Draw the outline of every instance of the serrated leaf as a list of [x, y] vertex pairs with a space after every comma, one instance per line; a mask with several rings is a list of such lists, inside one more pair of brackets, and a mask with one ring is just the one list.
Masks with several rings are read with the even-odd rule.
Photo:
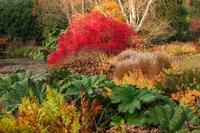
[[183, 119], [184, 114], [183, 113], [183, 109], [181, 108], [177, 108], [174, 113], [172, 117], [169, 122], [169, 131], [171, 132], [173, 132], [178, 131], [176, 130], [184, 127], [184, 123], [185, 121]]
[[141, 110], [142, 103], [143, 104], [150, 103], [157, 100], [158, 98], [155, 94], [145, 89], [141, 89], [136, 87], [138, 86], [126, 85], [118, 86], [118, 88], [114, 89], [113, 88], [112, 95], [110, 96], [112, 104], [113, 103], [118, 104], [118, 109], [120, 112], [127, 113], [125, 112], [134, 113], [135, 109], [140, 110]]
[[133, 114], [130, 114], [128, 113], [125, 118], [126, 118], [127, 122], [128, 125], [141, 126], [145, 124], [146, 122], [146, 116], [143, 110], [142, 112], [137, 111]]

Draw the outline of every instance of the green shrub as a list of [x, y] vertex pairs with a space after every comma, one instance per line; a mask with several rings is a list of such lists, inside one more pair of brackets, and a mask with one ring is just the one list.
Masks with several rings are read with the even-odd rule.
[[165, 96], [160, 94], [154, 90], [150, 91], [146, 89], [142, 89], [135, 86], [127, 85], [123, 85], [117, 87], [112, 90], [112, 95], [110, 96], [111, 100], [112, 103], [117, 104], [118, 104], [118, 111], [124, 113], [125, 117], [121, 114], [122, 115], [118, 115], [119, 119], [125, 119], [128, 125], [132, 125], [137, 126], [147, 125], [149, 127], [156, 127], [161, 130], [165, 132], [169, 132], [170, 133], [178, 131], [185, 128], [185, 123], [189, 123], [193, 125], [198, 125], [200, 124], [200, 120], [196, 114], [191, 111], [186, 107], [181, 107], [177, 105], [174, 101]]
[[36, 16], [32, 13], [32, 9], [33, 5], [32, 0], [0, 0], [0, 24], [0, 36], [4, 35], [8, 36], [9, 39], [17, 38], [21, 38], [24, 42], [29, 40], [32, 39], [36, 39], [38, 42], [41, 38], [41, 31], [39, 26], [36, 21]]
[[57, 28], [53, 31], [51, 31], [47, 28], [46, 27], [43, 31], [44, 40], [43, 43], [44, 47], [49, 50], [55, 51], [57, 47], [58, 39], [60, 36], [63, 30], [62, 30], [58, 28]]
[[51, 0], [51, 2], [50, 2], [46, 0], [34, 0], [34, 5], [35, 13], [37, 16], [38, 23], [43, 27], [42, 35], [43, 39], [43, 44], [46, 49], [55, 51], [54, 50], [56, 49], [57, 45], [58, 38], [62, 32], [62, 29], [66, 29], [67, 25], [68, 27], [68, 22], [67, 18], [60, 7], [60, 3], [56, 0]]
[[168, 41], [177, 40], [182, 41], [186, 41], [190, 40], [189, 26], [190, 22], [189, 13], [186, 7], [184, 0], [175, 0], [177, 1], [171, 0], [160, 0], [160, 2], [156, 2], [159, 4], [156, 4], [157, 16], [162, 19], [161, 20], [169, 22], [169, 24], [176, 32], [175, 36], [172, 36], [168, 38]]
[[200, 0], [191, 0], [190, 9], [190, 15], [191, 19], [195, 20], [199, 20], [200, 18], [200, 7], [199, 9], [200, 5]]
[[172, 95], [170, 94], [175, 93], [179, 91], [180, 90], [187, 91], [185, 90], [189, 87], [193, 89], [197, 89], [198, 91], [199, 87], [198, 85], [200, 82], [200, 71], [196, 69], [194, 70], [182, 70], [184, 71], [177, 74], [166, 74], [164, 79], [160, 81], [156, 84], [156, 88], [162, 91], [167, 95]]
[[178, 0], [177, 12], [177, 16], [175, 17], [175, 21], [173, 25], [172, 25], [177, 31], [176, 39], [182, 41], [186, 41], [190, 40], [190, 36], [189, 29], [190, 22], [189, 13], [187, 9], [185, 3], [184, 5], [184, 0]]
[[46, 58], [45, 54], [43, 54], [45, 53], [41, 51], [43, 50], [38, 50], [35, 54], [34, 52], [33, 59], [38, 60], [44, 61]]

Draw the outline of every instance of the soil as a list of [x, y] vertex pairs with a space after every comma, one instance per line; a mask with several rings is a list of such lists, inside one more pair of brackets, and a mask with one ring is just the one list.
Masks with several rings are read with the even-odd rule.
[[0, 61], [0, 73], [1, 73], [5, 74], [14, 72], [18, 70], [29, 70], [35, 72], [42, 72], [47, 70], [48, 68], [48, 64], [46, 62], [42, 61], [37, 61], [29, 59], [19, 58], [2, 58], [1, 56]]

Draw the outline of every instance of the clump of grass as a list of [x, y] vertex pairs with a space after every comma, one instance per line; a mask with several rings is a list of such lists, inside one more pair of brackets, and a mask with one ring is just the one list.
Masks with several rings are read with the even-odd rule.
[[199, 45], [196, 43], [192, 42], [188, 43], [178, 42], [174, 42], [166, 45], [156, 47], [151, 50], [156, 51], [161, 51], [166, 53], [172, 56], [178, 56], [182, 55], [195, 54], [199, 52]]
[[127, 50], [122, 52], [117, 56], [117, 61], [119, 62], [120, 61], [124, 61], [122, 60], [129, 59], [132, 55], [136, 55], [138, 53], [132, 50]]
[[157, 76], [163, 72], [163, 70], [171, 67], [171, 61], [169, 57], [167, 55], [160, 52], [145, 52], [147, 53], [136, 52], [128, 50], [123, 52], [117, 56], [117, 63], [115, 64], [114, 77], [118, 79], [122, 79], [125, 75], [130, 75], [130, 73], [134, 73], [134, 72], [139, 70], [145, 77], [150, 78]]

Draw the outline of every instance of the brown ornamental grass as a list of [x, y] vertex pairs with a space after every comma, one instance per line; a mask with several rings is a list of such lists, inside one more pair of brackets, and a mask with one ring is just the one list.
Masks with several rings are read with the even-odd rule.
[[138, 52], [131, 50], [128, 50], [124, 51], [117, 56], [117, 61], [115, 65], [114, 76], [116, 78], [120, 79], [124, 77], [124, 76], [134, 72], [135, 71], [141, 71], [142, 74], [146, 76], [144, 77], [150, 78], [159, 75], [165, 69], [167, 69], [171, 67], [171, 61], [169, 57], [165, 54], [160, 52], [148, 52], [142, 53], [144, 52]]

